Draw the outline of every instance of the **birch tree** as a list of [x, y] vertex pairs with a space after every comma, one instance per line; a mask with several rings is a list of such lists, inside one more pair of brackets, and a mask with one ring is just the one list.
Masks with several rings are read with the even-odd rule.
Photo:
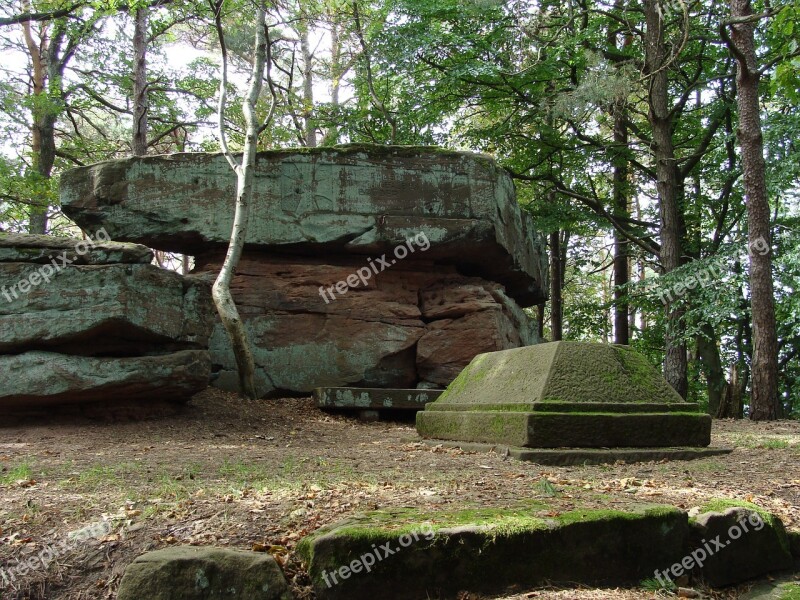
[[[223, 154], [236, 175], [237, 181], [235, 213], [232, 232], [225, 260], [212, 288], [212, 296], [221, 320], [230, 340], [237, 365], [241, 392], [245, 397], [256, 399], [254, 362], [247, 333], [230, 291], [230, 284], [241, 256], [246, 237], [255, 168], [258, 138], [260, 134], [271, 122], [276, 106], [276, 96], [270, 73], [271, 59], [269, 29], [266, 20], [266, 0], [257, 0], [254, 53], [248, 91], [243, 103], [246, 131], [243, 152], [239, 162], [228, 147], [224, 117], [227, 92], [227, 53], [221, 19], [221, 11], [224, 0], [218, 0], [212, 4], [222, 60], [218, 110], [218, 137]], [[266, 74], [272, 100], [265, 122], [260, 124], [256, 109]]]

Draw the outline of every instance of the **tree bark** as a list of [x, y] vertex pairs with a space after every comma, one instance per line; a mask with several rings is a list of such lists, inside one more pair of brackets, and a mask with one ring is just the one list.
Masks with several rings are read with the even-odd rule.
[[775, 420], [781, 416], [777, 385], [778, 375], [778, 359], [771, 257], [770, 209], [767, 194], [763, 139], [759, 108], [759, 87], [760, 75], [757, 63], [754, 34], [756, 21], [746, 19], [754, 15], [750, 0], [730, 0], [731, 18], [741, 21], [732, 25], [728, 45], [737, 62], [737, 76], [739, 121], [738, 138], [740, 143], [744, 188], [748, 213], [748, 230], [753, 341], [752, 365], [751, 369], [752, 387], [750, 418], [754, 420]]
[[[627, 287], [630, 281], [629, 256], [630, 242], [615, 228], [614, 233], [614, 257], [613, 261], [614, 281], [614, 343], [625, 345], [630, 344], [628, 291]], [[629, 166], [626, 152], [628, 144], [628, 133], [626, 124], [627, 116], [624, 104], [620, 102], [616, 109], [614, 117], [614, 139], [616, 149], [614, 159], [613, 188], [613, 215], [617, 218], [630, 216], [629, 203]]]
[[143, 7], [136, 10], [135, 15], [135, 26], [133, 40], [134, 67], [133, 80], [133, 127], [132, 150], [133, 155], [138, 156], [146, 155], [148, 150], [148, 111], [149, 107], [147, 85], [147, 64], [146, 60], [147, 48], [148, 9]]
[[[32, 170], [38, 176], [44, 179], [50, 179], [55, 159], [55, 128], [56, 114], [52, 109], [50, 101], [46, 98], [50, 84], [61, 86], [60, 81], [53, 81], [52, 75], [58, 75], [58, 56], [63, 33], [62, 28], [56, 28], [51, 39], [50, 34], [50, 25], [46, 23], [39, 24], [39, 44], [35, 41], [30, 21], [22, 23], [23, 35], [32, 65], [32, 89], [33, 95], [31, 132]], [[33, 199], [29, 215], [29, 234], [46, 234], [48, 223], [48, 202], [42, 204]]]
[[[257, 396], [254, 361], [247, 333], [230, 291], [230, 285], [241, 255], [246, 237], [256, 158], [258, 137], [261, 129], [256, 113], [256, 105], [262, 90], [265, 70], [270, 61], [265, 2], [261, 0], [258, 4], [257, 12], [254, 59], [248, 93], [243, 103], [243, 108], [246, 124], [246, 134], [241, 164], [237, 164], [228, 149], [224, 123], [224, 109], [226, 98], [227, 72], [227, 53], [220, 18], [217, 10], [216, 26], [222, 53], [222, 73], [220, 85], [219, 112], [219, 136], [224, 155], [237, 175], [236, 209], [231, 237], [225, 260], [212, 288], [212, 297], [230, 341], [237, 364], [241, 394], [254, 400]], [[275, 106], [274, 97], [267, 122], [272, 118]]]
[[560, 236], [560, 232], [557, 230], [550, 234], [550, 262], [551, 266], [550, 281], [551, 323], [551, 341], [561, 341], [563, 337], [563, 309], [562, 286], [563, 279], [562, 274], [563, 269]]
[[704, 323], [701, 327], [701, 334], [697, 338], [697, 352], [706, 380], [706, 387], [709, 400], [708, 413], [714, 417], [719, 413], [728, 387], [717, 343], [717, 337], [714, 329], [709, 323]]
[[[617, 100], [611, 107], [613, 122], [614, 149], [611, 156], [613, 169], [612, 196], [611, 212], [618, 221], [623, 221], [630, 217], [630, 169], [628, 153], [629, 139], [627, 123], [628, 117], [628, 101], [626, 97]], [[630, 341], [631, 318], [627, 287], [630, 282], [630, 242], [618, 229], [614, 227], [614, 251], [613, 266], [614, 288], [614, 343], [628, 345]], [[608, 25], [607, 40], [608, 45], [622, 56], [633, 41], [629, 33], [619, 31], [618, 23], [612, 22]], [[614, 11], [622, 15], [626, 9], [624, 0], [615, 0]]]
[[306, 21], [302, 21], [299, 28], [301, 47], [301, 51], [303, 59], [303, 116], [305, 131], [305, 138], [307, 147], [317, 147], [317, 137], [313, 117], [314, 96], [313, 93], [313, 56], [309, 37], [308, 24]]
[[[680, 266], [682, 253], [680, 231], [680, 205], [682, 196], [672, 135], [673, 119], [669, 104], [668, 57], [666, 33], [659, 0], [644, 0], [644, 7], [646, 22], [645, 47], [645, 60], [649, 89], [648, 101], [649, 109], [648, 117], [652, 128], [654, 160], [655, 158], [660, 216], [661, 251], [660, 256], [663, 273], [669, 273]], [[688, 363], [685, 343], [681, 341], [684, 325], [682, 311], [670, 303], [666, 307], [667, 325], [665, 341], [664, 377], [681, 396], [686, 399], [688, 391]]]
[[537, 330], [537, 337], [540, 342], [544, 341], [544, 332], [545, 318], [546, 304], [542, 303], [537, 306], [536, 314]]

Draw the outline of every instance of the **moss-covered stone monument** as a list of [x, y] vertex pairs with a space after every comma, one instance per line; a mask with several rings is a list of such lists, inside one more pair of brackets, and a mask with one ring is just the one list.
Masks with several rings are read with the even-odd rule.
[[477, 355], [439, 398], [417, 414], [417, 429], [422, 437], [467, 442], [480, 442], [530, 448], [675, 447], [704, 447], [710, 444], [711, 418], [699, 412], [698, 404], [685, 402], [642, 355], [626, 346], [581, 342], [556, 342]]

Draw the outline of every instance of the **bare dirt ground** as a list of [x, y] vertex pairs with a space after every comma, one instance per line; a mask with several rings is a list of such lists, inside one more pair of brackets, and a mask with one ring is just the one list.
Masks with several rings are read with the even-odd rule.
[[[270, 552], [283, 566], [298, 598], [313, 598], [307, 577], [293, 550], [303, 535], [354, 512], [393, 506], [440, 508], [513, 506], [524, 498], [540, 498], [556, 513], [579, 507], [623, 508], [632, 503], [664, 503], [690, 509], [711, 498], [724, 497], [750, 500], [779, 515], [790, 529], [800, 529], [800, 422], [755, 423], [724, 421], [715, 423], [713, 445], [735, 447], [733, 454], [689, 462], [624, 464], [580, 467], [545, 467], [489, 454], [474, 454], [423, 445], [410, 422], [362, 423], [352, 418], [320, 412], [309, 399], [247, 401], [212, 389], [198, 396], [176, 415], [137, 421], [94, 421], [76, 418], [29, 421], [0, 427], [0, 569], [15, 577], [5, 586], [0, 574], [1, 599], [113, 599], [125, 568], [140, 553], [174, 544], [214, 545]], [[639, 600], [663, 597], [644, 589], [544, 589], [510, 590], [504, 599], [604, 599]], [[99, 539], [78, 544], [68, 533], [107, 519], [114, 527]], [[44, 551], [49, 560], [22, 574], [15, 565]], [[749, 586], [721, 591], [702, 590], [705, 597], [735, 598]]]

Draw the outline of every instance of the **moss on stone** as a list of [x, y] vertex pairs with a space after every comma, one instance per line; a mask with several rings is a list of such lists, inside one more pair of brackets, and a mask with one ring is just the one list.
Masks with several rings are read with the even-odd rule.
[[[688, 534], [686, 514], [672, 506], [642, 505], [631, 511], [605, 510], [576, 510], [557, 516], [539, 516], [548, 506], [540, 502], [528, 500], [514, 507], [497, 509], [474, 507], [453, 511], [439, 510], [393, 509], [369, 513], [326, 526], [301, 541], [296, 550], [308, 564], [309, 573], [319, 597], [329, 599], [368, 600], [382, 596], [386, 589], [397, 590], [396, 597], [405, 600], [433, 595], [451, 597], [457, 590], [486, 591], [499, 590], [509, 585], [531, 585], [546, 579], [565, 581], [639, 581], [644, 574], [661, 565], [675, 560], [684, 550]], [[332, 587], [325, 576], [362, 559], [383, 545], [396, 550], [382, 557], [391, 559], [374, 561], [368, 576], [348, 577]], [[414, 543], [397, 545], [400, 536], [423, 532]]]
[[800, 584], [789, 583], [782, 587], [778, 600], [800, 600]]
[[782, 522], [777, 516], [757, 505], [753, 503], [742, 500], [734, 499], [720, 498], [711, 500], [700, 507], [700, 514], [710, 512], [714, 512], [721, 513], [730, 508], [742, 508], [750, 510], [757, 513], [762, 520], [776, 533], [780, 545], [782, 549], [791, 554], [789, 538]]

